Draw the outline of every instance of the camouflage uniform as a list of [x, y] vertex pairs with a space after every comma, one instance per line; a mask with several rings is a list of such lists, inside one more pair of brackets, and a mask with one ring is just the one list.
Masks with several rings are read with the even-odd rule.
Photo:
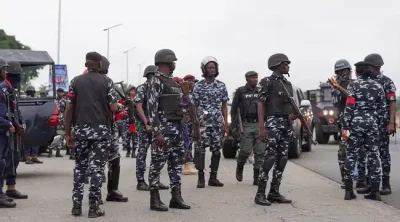
[[[87, 124], [81, 124], [74, 122], [74, 133], [75, 159], [74, 178], [72, 199], [74, 204], [74, 208], [77, 208], [81, 206], [84, 192], [84, 183], [87, 170], [90, 174], [91, 179], [90, 180], [89, 197], [92, 206], [93, 203], [96, 207], [101, 198], [101, 190], [104, 170], [112, 145], [110, 136], [112, 132], [110, 126], [101, 124], [95, 124], [91, 125]], [[74, 105], [75, 110], [78, 108], [79, 98], [77, 91], [84, 90], [75, 86], [83, 75], [73, 78], [69, 86], [68, 99], [68, 103]], [[117, 103], [116, 94], [112, 80], [105, 76], [104, 77], [108, 87], [107, 92], [107, 104]], [[90, 73], [86, 75], [97, 75], [92, 77], [94, 78], [101, 77], [102, 75], [98, 73]], [[74, 112], [74, 119], [79, 117]], [[112, 117], [110, 116], [108, 121], [112, 122]]]
[[197, 113], [199, 118], [201, 138], [196, 150], [195, 151], [195, 163], [196, 167], [199, 171], [199, 182], [204, 180], [205, 156], [206, 148], [209, 147], [212, 153], [210, 166], [211, 170], [210, 175], [209, 186], [214, 180], [217, 186], [224, 186], [221, 182], [217, 181], [217, 173], [221, 156], [220, 151], [222, 147], [222, 143], [224, 120], [222, 110], [222, 104], [228, 102], [229, 99], [226, 87], [224, 83], [218, 80], [208, 84], [207, 80], [203, 79], [195, 85], [192, 96], [193, 100], [197, 107]]
[[390, 174], [391, 168], [391, 157], [389, 149], [389, 136], [387, 132], [386, 128], [390, 121], [389, 108], [389, 103], [397, 100], [395, 95], [396, 89], [395, 85], [391, 79], [382, 74], [373, 79], [381, 85], [385, 93], [386, 97], [386, 108], [384, 112], [384, 116], [381, 117], [383, 121], [382, 123], [382, 127], [380, 127], [379, 148], [380, 156], [382, 167], [382, 183], [389, 183]]
[[353, 199], [353, 189], [352, 172], [355, 166], [357, 160], [360, 147], [363, 145], [367, 154], [369, 170], [369, 174], [371, 178], [372, 192], [379, 191], [381, 168], [379, 161], [379, 127], [381, 127], [386, 106], [385, 96], [382, 87], [376, 82], [368, 78], [360, 78], [350, 83], [348, 87], [348, 97], [346, 101], [346, 106], [342, 122], [342, 130], [349, 130], [349, 138], [347, 141], [347, 156], [345, 164], [345, 175], [346, 195], [345, 199]]

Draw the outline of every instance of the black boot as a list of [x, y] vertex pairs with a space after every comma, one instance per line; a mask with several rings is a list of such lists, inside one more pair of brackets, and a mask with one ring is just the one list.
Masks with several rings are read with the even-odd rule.
[[139, 181], [137, 185], [136, 189], [142, 191], [149, 191], [149, 187], [147, 183], [144, 181]]
[[172, 197], [170, 201], [169, 208], [184, 209], [190, 209], [191, 207], [189, 205], [185, 204], [182, 198], [181, 193], [181, 187], [173, 187], [171, 191]]
[[131, 155], [131, 150], [128, 150], [126, 153], [126, 157], [130, 157]]
[[253, 185], [258, 185], [259, 170], [260, 169], [253, 169]]
[[380, 183], [378, 182], [372, 182], [371, 187], [371, 192], [365, 195], [364, 196], [365, 199], [375, 200], [377, 201], [381, 201], [381, 196], [379, 190]]
[[340, 167], [341, 179], [342, 177], [341, 182], [340, 186], [342, 188], [340, 189], [345, 189], [345, 181], [344, 176], [345, 174], [344, 167]]
[[89, 184], [89, 177], [85, 177], [84, 184]]
[[272, 203], [277, 202], [275, 203], [288, 204], [292, 203], [292, 200], [286, 198], [282, 195], [280, 194], [279, 189], [280, 184], [275, 184], [271, 183], [270, 191], [267, 197], [268, 200]]
[[16, 207], [16, 203], [11, 201], [10, 202], [8, 197], [7, 199], [4, 194], [2, 195], [0, 194], [1, 195], [0, 198], [0, 208], [14, 208]]
[[137, 152], [133, 151], [131, 157], [132, 158], [136, 158], [137, 156], [136, 157], [136, 153]]
[[66, 155], [70, 155], [70, 148], [66, 147]]
[[159, 185], [158, 185], [160, 190], [168, 190], [169, 188], [169, 186], [164, 184], [160, 182], [159, 181]]
[[266, 192], [266, 182], [261, 182], [259, 181], [258, 185], [258, 189], [254, 200], [256, 204], [264, 206], [271, 206], [271, 202], [268, 201], [266, 197], [265, 190]]
[[123, 196], [123, 195], [118, 189], [119, 185], [120, 171], [120, 157], [109, 162], [108, 180], [107, 187], [108, 195], [107, 193], [106, 201], [124, 202], [128, 202], [128, 198]]
[[347, 200], [351, 200], [356, 198], [356, 196], [353, 190], [353, 180], [351, 179], [347, 179], [349, 180], [345, 180], [345, 195], [344, 199]]
[[388, 195], [392, 193], [390, 183], [390, 178], [388, 177], [382, 177], [382, 188], [380, 192], [381, 195]]
[[56, 157], [63, 157], [60, 153], [60, 149], [57, 149], [56, 152]]
[[150, 192], [150, 209], [156, 211], [168, 211], [168, 207], [161, 201], [160, 197], [159, 190], [155, 189], [151, 189]]
[[52, 149], [49, 149], [48, 156], [46, 157], [51, 158], [53, 157], [53, 154]]
[[73, 148], [69, 148], [70, 152], [70, 156], [69, 159], [71, 160], [75, 160], [75, 149]]
[[367, 185], [365, 187], [357, 189], [357, 193], [360, 194], [367, 194], [371, 192], [371, 184], [370, 186], [367, 182]]
[[367, 186], [367, 184], [366, 180], [362, 179], [358, 179], [356, 183], [356, 188], [359, 189], [363, 188]]
[[237, 181], [241, 182], [243, 179], [243, 172], [244, 164], [242, 163], [237, 163], [236, 173], [236, 177]]
[[98, 201], [94, 199], [90, 198], [89, 201], [89, 208], [88, 217], [91, 218], [95, 218], [100, 217], [105, 215], [105, 211], [104, 211], [100, 209]]
[[217, 172], [210, 172], [210, 177], [208, 183], [209, 186], [222, 187], [224, 186], [224, 184], [220, 182], [217, 178]]
[[197, 188], [204, 188], [205, 186], [205, 179], [204, 172], [203, 170], [199, 170], [198, 173], [198, 179]]
[[73, 202], [73, 207], [71, 211], [71, 214], [75, 216], [81, 216], [82, 214], [82, 204], [74, 203]]

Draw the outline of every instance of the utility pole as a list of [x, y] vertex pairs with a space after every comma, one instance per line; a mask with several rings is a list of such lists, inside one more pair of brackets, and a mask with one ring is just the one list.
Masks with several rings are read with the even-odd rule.
[[60, 64], [60, 45], [61, 41], [60, 43], [61, 37], [61, 0], [59, 0], [58, 3], [58, 33], [57, 50], [57, 64]]
[[115, 25], [104, 29], [103, 31], [107, 31], [107, 59], [110, 60], [109, 54], [110, 44], [110, 30], [116, 27], [118, 27], [122, 25], [123, 24], [117, 24], [119, 25]]
[[139, 84], [138, 85], [142, 84], [141, 83], [142, 73], [142, 64], [138, 64], [139, 70], [139, 75], [138, 73], [139, 79]]
[[129, 49], [122, 53], [126, 54], [126, 83], [128, 86], [129, 82], [128, 84], [129, 78], [129, 52], [135, 49], [136, 49], [136, 47], [132, 47], [134, 48]]

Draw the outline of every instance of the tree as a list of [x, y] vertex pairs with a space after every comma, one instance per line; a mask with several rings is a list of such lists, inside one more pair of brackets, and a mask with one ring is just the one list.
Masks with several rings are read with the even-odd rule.
[[[11, 36], [7, 35], [5, 31], [2, 29], [0, 29], [0, 49], [13, 49], [26, 50], [30, 50], [32, 49], [28, 46], [23, 44], [17, 40], [16, 40], [15, 36]], [[37, 67], [24, 67], [23, 70], [23, 74], [21, 80], [21, 89], [24, 89], [28, 82], [33, 79], [39, 76], [39, 71], [44, 67], [35, 66]]]
[[41, 84], [38, 90], [39, 93], [47, 93], [47, 86], [42, 84], [42, 86]]

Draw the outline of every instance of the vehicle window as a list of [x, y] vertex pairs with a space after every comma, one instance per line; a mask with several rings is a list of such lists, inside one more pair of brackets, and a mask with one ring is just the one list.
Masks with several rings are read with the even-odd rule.
[[292, 89], [294, 90], [293, 94], [294, 94], [293, 98], [297, 106], [301, 105], [300, 104], [298, 94], [298, 90], [296, 89]]
[[324, 88], [322, 92], [323, 93], [322, 97], [323, 101], [328, 102], [332, 101], [331, 90], [330, 88]]
[[302, 91], [300, 89], [297, 91], [297, 95], [300, 102], [303, 100], [304, 100], [304, 96]]

